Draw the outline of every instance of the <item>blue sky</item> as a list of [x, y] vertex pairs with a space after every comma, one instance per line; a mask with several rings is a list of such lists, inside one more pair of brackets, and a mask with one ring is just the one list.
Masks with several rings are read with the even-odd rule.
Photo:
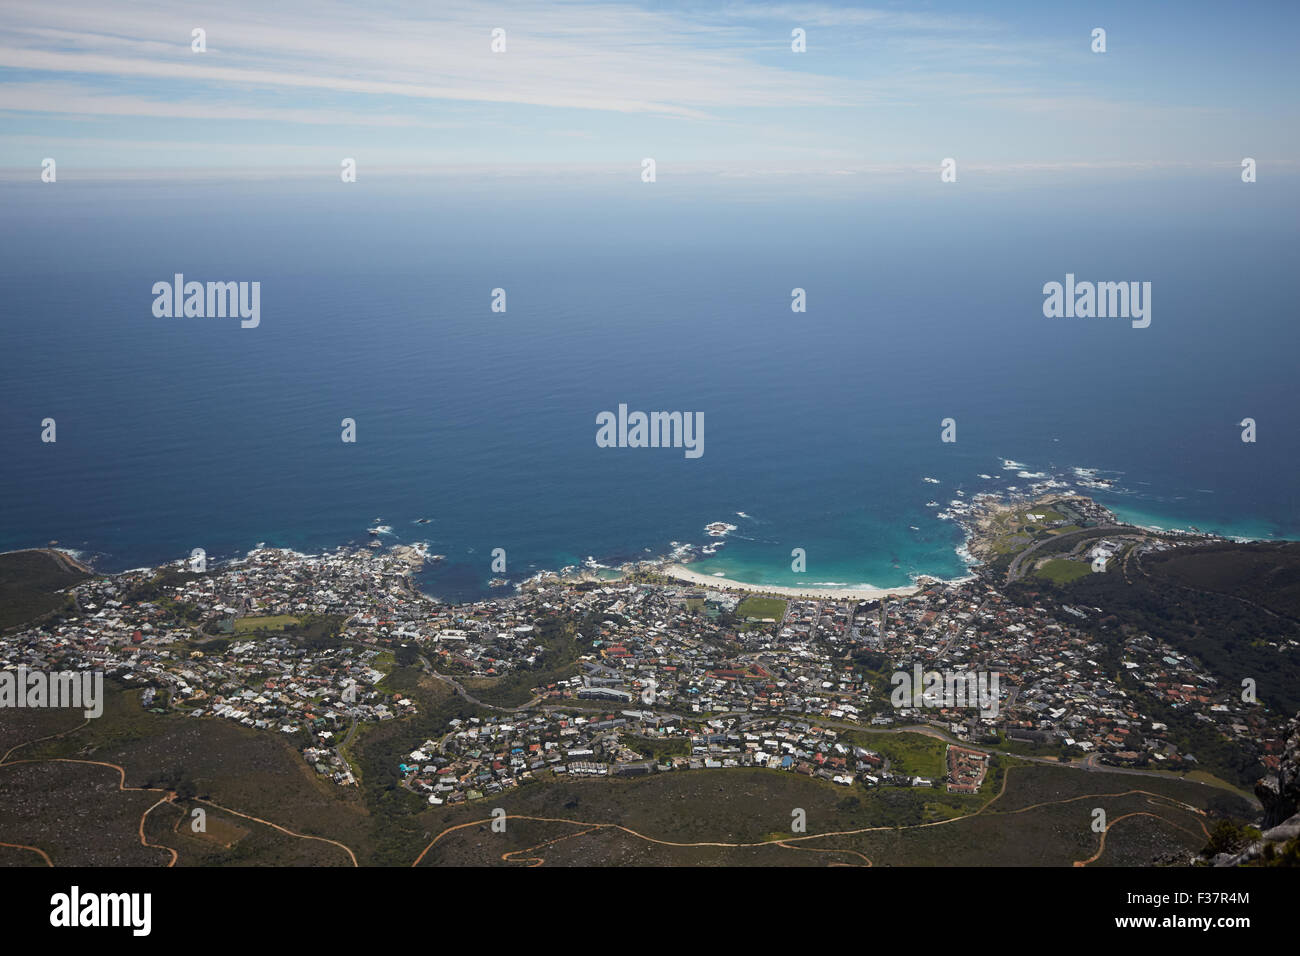
[[[356, 157], [360, 168], [625, 167], [651, 155], [663, 168], [841, 174], [883, 169], [935, 168], [942, 157], [957, 157], [962, 169], [1234, 165], [1252, 155], [1263, 169], [1291, 167], [1299, 155], [1294, 47], [1300, 3], [771, 3], [650, 4], [601, 2], [447, 3], [222, 2], [218, 4], [7, 0], [0, 8], [0, 166], [29, 171], [51, 155], [64, 176], [93, 169], [338, 168], [340, 157]], [[791, 52], [791, 29], [807, 31], [807, 53]], [[1094, 27], [1107, 30], [1107, 53], [1090, 50]], [[507, 52], [491, 53], [491, 30], [506, 30]], [[206, 30], [207, 53], [191, 52], [191, 30]]]

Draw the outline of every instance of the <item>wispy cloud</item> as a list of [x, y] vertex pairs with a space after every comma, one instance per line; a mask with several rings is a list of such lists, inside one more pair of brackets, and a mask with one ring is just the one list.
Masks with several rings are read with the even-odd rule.
[[[717, 161], [742, 166], [817, 161], [844, 165], [933, 162], [949, 154], [980, 163], [1152, 161], [1171, 154], [1207, 158], [1219, 123], [1218, 138], [1275, 155], [1295, 147], [1296, 134], [1262, 112], [1251, 114], [1248, 91], [1273, 89], [1268, 75], [1245, 75], [1203, 57], [1203, 46], [1217, 41], [1220, 28], [1204, 22], [1196, 47], [1154, 26], [1109, 15], [1120, 50], [1145, 42], [1141, 64], [1123, 52], [1099, 58], [1088, 52], [1087, 28], [1048, 9], [999, 8], [977, 16], [963, 6], [840, 5], [832, 2], [651, 6], [605, 0], [532, 0], [488, 6], [466, 1], [426, 4], [232, 0], [205, 9], [152, 0], [111, 5], [94, 0], [7, 0], [0, 8], [0, 162], [31, 162], [20, 138], [63, 145], [83, 167], [102, 158], [106, 141], [116, 161], [130, 162], [130, 142], [174, 144], [141, 152], [139, 162], [167, 164], [191, 152], [239, 141], [255, 151], [273, 129], [278, 155], [338, 157], [339, 149], [427, 162], [636, 162], [647, 154], [671, 163]], [[807, 30], [808, 52], [790, 51], [790, 30]], [[206, 30], [207, 53], [191, 52], [191, 30]], [[491, 32], [505, 29], [508, 53], [491, 52]], [[1162, 76], [1159, 63], [1172, 63], [1187, 76]], [[1167, 52], [1152, 53], [1154, 40], [1172, 44]], [[1246, 104], [1229, 117], [1225, 102]]]
[[[850, 90], [840, 81], [753, 63], [744, 44], [728, 43], [718, 29], [668, 15], [603, 4], [527, 4], [490, 11], [473, 4], [438, 4], [437, 17], [375, 14], [369, 7], [338, 3], [311, 4], [309, 11], [228, 5], [206, 13], [178, 13], [174, 6], [143, 4], [109, 8], [91, 3], [48, 5], [16, 1], [0, 10], [0, 67], [108, 79], [146, 79], [191, 83], [210, 90], [235, 88], [324, 91], [390, 97], [661, 114], [701, 118], [714, 108], [831, 105]], [[507, 30], [507, 55], [492, 54], [489, 33], [497, 25]], [[189, 49], [192, 28], [205, 29], [208, 51], [197, 55]]]

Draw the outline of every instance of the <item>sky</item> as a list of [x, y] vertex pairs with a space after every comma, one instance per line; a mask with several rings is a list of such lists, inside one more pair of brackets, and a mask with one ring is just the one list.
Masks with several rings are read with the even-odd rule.
[[[356, 159], [360, 176], [382, 169], [635, 169], [649, 156], [663, 169], [851, 175], [878, 170], [933, 169], [952, 156], [963, 170], [1236, 166], [1248, 155], [1264, 170], [1290, 168], [1300, 154], [1294, 43], [1300, 12], [1296, 3], [751, 3], [473, 2], [425, 3], [251, 2], [191, 3], [6, 0], [0, 7], [0, 169], [35, 175], [44, 157], [56, 158], [60, 179], [99, 170], [338, 170], [344, 156]], [[1092, 52], [1095, 28], [1106, 30], [1106, 53]], [[806, 52], [791, 50], [795, 29], [806, 32]], [[494, 29], [505, 30], [505, 52], [492, 52]], [[193, 30], [205, 30], [206, 52], [193, 51]]]

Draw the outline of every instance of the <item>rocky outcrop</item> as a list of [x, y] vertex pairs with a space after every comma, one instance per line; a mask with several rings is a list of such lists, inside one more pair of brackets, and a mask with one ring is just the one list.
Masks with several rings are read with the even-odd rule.
[[1212, 861], [1213, 866], [1239, 866], [1265, 857], [1267, 848], [1271, 846], [1276, 850], [1290, 841], [1300, 837], [1300, 812], [1281, 823], [1264, 831], [1260, 839], [1253, 842], [1243, 850], [1234, 854], [1220, 853]]
[[1264, 809], [1261, 838], [1253, 842], [1243, 850], [1233, 854], [1221, 853], [1212, 860], [1214, 866], [1236, 866], [1252, 862], [1265, 856], [1268, 846], [1276, 849], [1300, 836], [1300, 715], [1296, 715], [1286, 726], [1284, 748], [1277, 770], [1256, 783], [1255, 792]]
[[1284, 748], [1277, 771], [1260, 780], [1255, 787], [1255, 792], [1264, 807], [1263, 829], [1274, 827], [1295, 816], [1300, 809], [1300, 715], [1296, 715], [1286, 726]]

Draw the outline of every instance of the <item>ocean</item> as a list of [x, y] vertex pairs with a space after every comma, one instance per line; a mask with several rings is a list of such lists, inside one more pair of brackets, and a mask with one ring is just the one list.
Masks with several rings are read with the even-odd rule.
[[[961, 530], [938, 516], [954, 498], [1057, 478], [1139, 523], [1261, 538], [1300, 538], [1294, 270], [1300, 192], [1293, 179], [1245, 185], [1227, 172], [1036, 178], [878, 187], [738, 178], [687, 182], [590, 179], [379, 177], [344, 186], [334, 178], [76, 180], [3, 184], [3, 350], [0, 354], [1, 550], [59, 542], [112, 571], [175, 560], [200, 547], [215, 559], [238, 556], [260, 543], [311, 551], [367, 541], [367, 529], [383, 525], [386, 543], [425, 541], [446, 559], [423, 572], [422, 588], [449, 601], [492, 594], [487, 582], [585, 562], [607, 565], [721, 543], [699, 568], [767, 584], [904, 585], [915, 575], [962, 576]], [[1071, 273], [1080, 280], [1152, 282], [1151, 326], [1137, 330], [1125, 319], [1045, 318], [1042, 287]], [[194, 281], [260, 281], [261, 324], [242, 329], [237, 318], [155, 318], [151, 287], [180, 273]], [[679, 448], [598, 448], [595, 416], [619, 408], [704, 413], [704, 454], [692, 460]], [[1110, 489], [1080, 488], [1078, 469], [1095, 469]], [[1258, 441], [1240, 441], [1244, 417], [1256, 419]], [[940, 442], [942, 419], [956, 420], [956, 442]], [[791, 549], [805, 549], [807, 572], [791, 571]], [[343, 418], [356, 421], [356, 443], [340, 441]], [[807, 312], [791, 312], [793, 288], [805, 289]], [[41, 442], [43, 419], [56, 420], [57, 442]], [[722, 539], [704, 532], [715, 520], [735, 527]], [[492, 571], [493, 549], [506, 550], [506, 573]], [[506, 312], [491, 311], [496, 288], [506, 290]]]

